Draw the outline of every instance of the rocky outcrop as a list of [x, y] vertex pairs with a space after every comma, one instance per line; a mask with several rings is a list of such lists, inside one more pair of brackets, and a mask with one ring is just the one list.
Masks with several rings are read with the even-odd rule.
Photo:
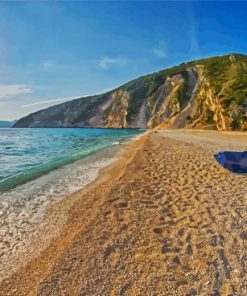
[[101, 95], [82, 98], [51, 107], [31, 114], [21, 119], [16, 123], [14, 127], [96, 127], [119, 128], [152, 128], [156, 127], [163, 128], [208, 128], [222, 130], [247, 130], [247, 55], [232, 54], [226, 56], [209, 58], [182, 64], [178, 66], [136, 79], [112, 91]]
[[118, 91], [112, 93], [111, 96], [111, 104], [109, 107], [110, 111], [108, 117], [107, 115], [106, 127], [117, 128], [127, 128], [128, 124], [126, 118], [128, 111], [127, 111], [129, 99], [129, 93], [126, 91], [122, 90], [118, 90]]

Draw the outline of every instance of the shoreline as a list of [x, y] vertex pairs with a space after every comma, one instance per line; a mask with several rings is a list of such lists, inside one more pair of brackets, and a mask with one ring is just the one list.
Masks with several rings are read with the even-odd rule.
[[[46, 186], [47, 183], [51, 175], [55, 174], [58, 176], [64, 171], [72, 170], [76, 167], [81, 168], [85, 168], [87, 171], [87, 178], [78, 185], [73, 191], [59, 196], [48, 201], [46, 196], [44, 201], [44, 205], [40, 205], [40, 203], [34, 204], [37, 212], [37, 221], [38, 225], [35, 230], [32, 227], [28, 230], [26, 222], [24, 225], [26, 231], [31, 231], [31, 234], [24, 238], [20, 247], [20, 250], [14, 243], [14, 249], [15, 253], [10, 257], [6, 249], [2, 247], [1, 259], [0, 282], [7, 278], [23, 267], [27, 262], [32, 261], [32, 257], [35, 257], [51, 244], [53, 240], [56, 240], [65, 226], [68, 212], [79, 196], [96, 184], [103, 182], [104, 178], [104, 172], [109, 170], [116, 165], [118, 167], [118, 161], [125, 157], [126, 152], [129, 150], [129, 146], [133, 146], [135, 142], [140, 140], [140, 138], [146, 134], [144, 133], [122, 142], [118, 145], [114, 145], [104, 150], [58, 169], [29, 182], [19, 186], [25, 190], [29, 190], [31, 195], [35, 195], [35, 188], [39, 185]], [[9, 235], [1, 229], [1, 233], [3, 237], [8, 238]], [[16, 187], [10, 191], [10, 196], [15, 191]], [[42, 244], [38, 241], [42, 237]], [[28, 196], [26, 202], [30, 201], [29, 200]], [[8, 195], [8, 191], [7, 193], [1, 195]], [[24, 199], [21, 203], [25, 203]], [[29, 221], [32, 217], [28, 217]], [[15, 229], [13, 233], [17, 233]]]
[[138, 140], [128, 142], [115, 162], [100, 170], [98, 177], [84, 189], [57, 203], [49, 210], [54, 214], [64, 213], [67, 219], [59, 234], [48, 247], [26, 265], [0, 284], [0, 288], [5, 295], [144, 295], [152, 291], [162, 295], [186, 295], [193, 290], [205, 296], [215, 292], [225, 296], [231, 293], [244, 293], [243, 277], [244, 271], [240, 254], [244, 252], [244, 223], [245, 215], [243, 209], [247, 195], [247, 185], [245, 179], [231, 174], [219, 167], [213, 160], [213, 151], [223, 148], [232, 147], [244, 148], [246, 144], [246, 133], [243, 141], [234, 137], [226, 138], [220, 135], [214, 140], [214, 133], [198, 131], [186, 133], [182, 131], [161, 131], [140, 136]]
[[[90, 143], [90, 135], [87, 143], [83, 143], [79, 142], [79, 148], [71, 147], [66, 146], [66, 140], [64, 144], [61, 139], [61, 138], [65, 139], [71, 136], [73, 137], [73, 131], [75, 130], [70, 128], [70, 132], [63, 137], [64, 129], [62, 131], [58, 136], [58, 142], [60, 146], [65, 145], [65, 149], [62, 151], [56, 149], [51, 145], [54, 149], [51, 152], [50, 147], [47, 143], [43, 146], [40, 142], [37, 147], [30, 148], [30, 151], [25, 152], [28, 154], [30, 152], [31, 156], [28, 164], [26, 159], [25, 165], [17, 160], [15, 165], [15, 159], [13, 159], [14, 166], [11, 168], [11, 162], [6, 161], [3, 157], [3, 166], [5, 163], [5, 168], [3, 170], [0, 182], [0, 195], [10, 191], [25, 184], [49, 174], [50, 173], [89, 157], [95, 155], [131, 138], [136, 134], [143, 133], [141, 130], [133, 130], [129, 135], [124, 132], [120, 132], [118, 137], [116, 138], [116, 142], [110, 137], [107, 142], [104, 136], [109, 136], [109, 129], [104, 129], [105, 133], [102, 141], [98, 141], [95, 145]], [[12, 139], [13, 143], [20, 135], [27, 136], [26, 145], [32, 147], [32, 144], [30, 140], [30, 135], [37, 138], [37, 133], [30, 132], [30, 134], [23, 134], [23, 128], [21, 133], [13, 134], [16, 136]], [[5, 147], [7, 150], [6, 155], [12, 157], [19, 154], [17, 142], [15, 145]], [[45, 128], [46, 132], [41, 135], [42, 140], [47, 141], [47, 136], [54, 136], [54, 129], [49, 129]], [[82, 141], [87, 138], [87, 134], [89, 129], [85, 128], [85, 135], [82, 135]], [[100, 129], [91, 129], [96, 136]], [[55, 154], [55, 157], [48, 157], [49, 154]], [[2, 147], [4, 148], [5, 144], [6, 144], [3, 139]], [[1, 136], [6, 138], [6, 134], [4, 132]], [[43, 153], [46, 148], [49, 153]], [[8, 170], [8, 166], [10, 166], [11, 175]], [[33, 152], [36, 148], [36, 156]], [[69, 153], [66, 149], [72, 149]], [[40, 153], [37, 153], [38, 149], [40, 149]], [[73, 144], [75, 139], [71, 140]], [[67, 142], [71, 142], [70, 138]], [[39, 161], [35, 161], [38, 157]], [[23, 155], [25, 161], [25, 155]], [[114, 136], [113, 132], [112, 136]]]

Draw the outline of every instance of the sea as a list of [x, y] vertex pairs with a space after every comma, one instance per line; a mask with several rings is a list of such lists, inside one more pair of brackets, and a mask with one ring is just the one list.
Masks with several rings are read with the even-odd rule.
[[5, 129], [0, 129], [0, 192], [4, 192], [50, 172], [54, 170], [98, 152], [106, 149], [114, 145], [118, 145], [126, 140], [134, 137], [142, 132], [141, 130], [127, 129], [106, 129], [72, 128], [49, 128], [21, 129], [7, 128]]
[[59, 230], [66, 222], [66, 216], [59, 209], [59, 203], [74, 198], [72, 194], [77, 192], [96, 179], [100, 169], [112, 163], [116, 158], [117, 152], [121, 150], [127, 140], [134, 140], [142, 134], [145, 130], [125, 129], [98, 129], [76, 128], [45, 128], [25, 129], [3, 128], [0, 132], [0, 263], [0, 280], [6, 277], [19, 267], [29, 257], [29, 253], [40, 252], [49, 242], [50, 238], [59, 234]]

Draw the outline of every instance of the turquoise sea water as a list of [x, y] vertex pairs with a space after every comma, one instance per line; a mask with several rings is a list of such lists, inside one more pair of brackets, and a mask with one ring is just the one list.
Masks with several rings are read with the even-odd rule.
[[8, 128], [4, 129], [0, 129], [0, 193], [8, 190], [60, 167], [97, 152], [101, 151], [109, 147], [131, 138], [143, 132], [140, 130], [116, 129], [82, 129], [77, 128], [43, 129], [17, 129]]

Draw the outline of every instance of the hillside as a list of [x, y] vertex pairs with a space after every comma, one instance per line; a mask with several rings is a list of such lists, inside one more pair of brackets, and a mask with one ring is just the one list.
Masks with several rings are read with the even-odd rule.
[[8, 128], [12, 126], [15, 122], [16, 121], [12, 122], [14, 121], [1, 121], [0, 119], [0, 128]]
[[202, 128], [224, 130], [247, 130], [247, 56], [239, 54], [230, 54], [225, 56], [208, 58], [181, 64], [177, 66], [136, 79], [114, 90], [100, 95], [81, 98], [47, 108], [31, 114], [17, 121], [14, 127], [101, 127], [124, 128], [152, 128], [156, 127], [163, 128]]

